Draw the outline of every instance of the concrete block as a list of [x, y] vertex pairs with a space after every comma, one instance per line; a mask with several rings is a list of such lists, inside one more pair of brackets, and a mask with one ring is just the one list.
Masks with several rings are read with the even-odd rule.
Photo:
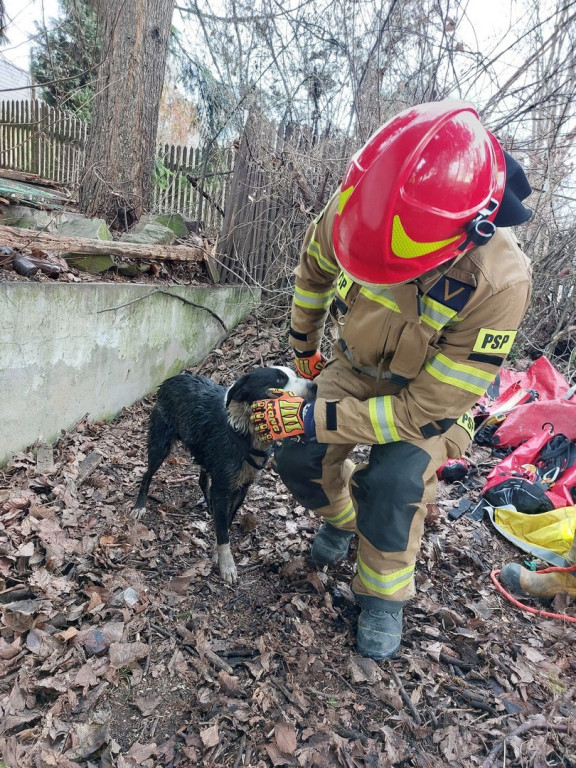
[[123, 233], [120, 238], [120, 242], [137, 243], [142, 243], [156, 245], [171, 245], [176, 239], [174, 232], [169, 228], [157, 223], [147, 223], [139, 229], [128, 233]]
[[229, 330], [244, 319], [259, 301], [259, 292], [240, 286], [175, 286], [155, 292], [154, 286], [140, 284], [0, 282], [0, 393], [0, 466], [14, 454], [37, 442], [50, 444], [88, 412], [90, 420], [108, 419], [154, 390], [165, 379], [202, 360], [228, 333], [214, 315], [201, 308], [206, 306], [221, 319]]
[[177, 238], [186, 238], [189, 233], [187, 225], [183, 216], [177, 213], [165, 213], [161, 214], [148, 214], [144, 215], [133, 229], [133, 231], [141, 231], [148, 223], [157, 224], [167, 228], [171, 230]]

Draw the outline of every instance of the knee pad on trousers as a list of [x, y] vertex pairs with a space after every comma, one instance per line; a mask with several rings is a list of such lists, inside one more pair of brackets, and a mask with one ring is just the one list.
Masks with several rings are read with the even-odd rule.
[[356, 471], [352, 477], [351, 492], [357, 504], [357, 529], [379, 552], [402, 552], [407, 549], [412, 521], [424, 494], [425, 484], [424, 475], [431, 457], [421, 448], [405, 442], [400, 442], [383, 445], [372, 446], [369, 465]]
[[322, 462], [326, 453], [327, 445], [319, 443], [314, 440], [284, 440], [280, 446], [275, 448], [274, 456], [278, 473], [285, 484], [299, 503], [313, 510], [329, 505], [329, 500], [319, 482], [322, 477]]

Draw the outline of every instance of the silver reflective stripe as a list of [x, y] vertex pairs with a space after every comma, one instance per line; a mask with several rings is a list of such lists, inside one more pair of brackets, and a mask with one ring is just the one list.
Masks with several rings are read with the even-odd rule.
[[367, 588], [382, 595], [390, 595], [409, 585], [412, 582], [415, 566], [411, 565], [391, 573], [387, 574], [379, 574], [371, 568], [358, 556], [357, 558], [358, 570], [358, 575], [360, 579]]
[[371, 397], [368, 401], [370, 419], [378, 444], [384, 444], [399, 441], [400, 437], [394, 422], [394, 412], [391, 396], [384, 396]]
[[334, 296], [334, 289], [321, 293], [306, 291], [296, 286], [294, 290], [294, 294], [293, 298], [296, 305], [307, 309], [326, 309], [330, 304]]
[[422, 321], [431, 327], [436, 330], [440, 330], [448, 324], [457, 313], [457, 312], [426, 295], [422, 295], [422, 312], [421, 317]]
[[312, 240], [308, 246], [307, 253], [315, 259], [321, 269], [325, 272], [331, 275], [336, 275], [338, 271], [338, 267], [329, 261], [323, 256], [319, 242]]
[[425, 370], [432, 376], [438, 380], [447, 383], [474, 394], [483, 395], [488, 387], [495, 377], [496, 374], [488, 373], [470, 366], [452, 361], [446, 356], [439, 352], [436, 356], [426, 363]]
[[369, 288], [363, 285], [360, 289], [360, 294], [372, 301], [374, 301], [382, 305], [396, 313], [400, 313], [400, 309], [394, 300], [393, 295], [389, 288], [383, 287], [379, 287], [374, 285]]

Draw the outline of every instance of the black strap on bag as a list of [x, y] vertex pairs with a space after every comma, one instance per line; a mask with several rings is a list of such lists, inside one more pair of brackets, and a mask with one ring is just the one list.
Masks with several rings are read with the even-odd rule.
[[542, 448], [533, 462], [536, 469], [536, 477], [528, 480], [524, 477], [509, 477], [501, 482], [485, 491], [483, 495], [487, 502], [494, 507], [499, 507], [511, 504], [518, 510], [527, 514], [536, 514], [553, 510], [554, 505], [546, 493], [565, 471], [576, 464], [576, 444], [565, 435], [560, 433], [551, 438]]
[[560, 433], [555, 435], [543, 446], [538, 457], [535, 462], [538, 476], [540, 481], [551, 484], [556, 481], [565, 470], [573, 466], [576, 462], [576, 444], [569, 439], [566, 435]]

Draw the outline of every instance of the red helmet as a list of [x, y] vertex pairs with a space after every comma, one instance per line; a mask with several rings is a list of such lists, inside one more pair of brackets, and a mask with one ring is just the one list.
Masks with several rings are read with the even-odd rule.
[[448, 261], [469, 248], [486, 242], [496, 230], [493, 221], [502, 199], [505, 185], [505, 161], [502, 149], [494, 136], [481, 125], [476, 109], [467, 102], [447, 99], [439, 102], [417, 105], [398, 114], [378, 130], [351, 160], [342, 182], [338, 209], [333, 228], [333, 242], [337, 258], [343, 270], [359, 281], [382, 284], [400, 283], [414, 278]]

